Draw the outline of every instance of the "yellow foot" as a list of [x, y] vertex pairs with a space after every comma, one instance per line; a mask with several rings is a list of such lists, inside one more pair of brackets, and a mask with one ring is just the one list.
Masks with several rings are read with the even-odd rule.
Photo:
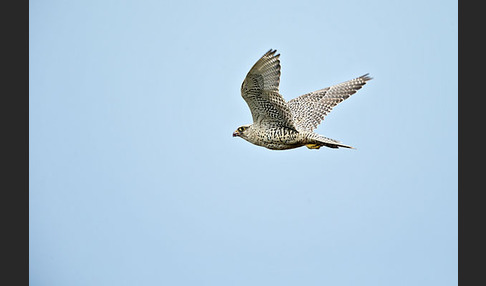
[[321, 146], [317, 144], [306, 144], [306, 147], [310, 149], [319, 149]]

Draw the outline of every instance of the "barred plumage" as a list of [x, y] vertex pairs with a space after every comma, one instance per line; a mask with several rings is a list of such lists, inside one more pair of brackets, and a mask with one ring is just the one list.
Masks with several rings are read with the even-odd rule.
[[348, 148], [352, 147], [313, 132], [332, 108], [355, 93], [372, 78], [366, 74], [360, 77], [326, 88], [302, 95], [287, 102], [283, 98], [279, 93], [280, 67], [279, 54], [275, 54], [277, 50], [268, 50], [254, 65], [248, 73], [241, 86], [241, 95], [248, 105], [252, 114], [253, 124], [241, 126], [234, 132], [232, 136], [239, 136], [251, 143], [271, 149], [278, 150], [297, 148], [305, 145], [310, 149], [318, 149], [322, 146], [333, 148], [343, 147]]

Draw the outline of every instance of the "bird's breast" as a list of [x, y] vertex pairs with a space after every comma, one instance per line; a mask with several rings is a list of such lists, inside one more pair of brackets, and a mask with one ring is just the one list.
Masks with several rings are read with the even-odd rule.
[[270, 149], [279, 150], [289, 149], [299, 147], [303, 145], [302, 140], [303, 139], [300, 133], [294, 130], [287, 128], [283, 128], [274, 127], [270, 128], [256, 128], [251, 136], [247, 140], [256, 145], [265, 147]]

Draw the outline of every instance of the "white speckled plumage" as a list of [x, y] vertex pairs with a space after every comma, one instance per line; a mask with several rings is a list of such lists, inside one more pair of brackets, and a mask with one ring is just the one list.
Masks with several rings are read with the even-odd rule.
[[349, 97], [362, 87], [370, 78], [368, 74], [336, 85], [302, 95], [287, 102], [283, 98], [279, 93], [280, 67], [279, 54], [276, 54], [276, 50], [268, 50], [254, 65], [248, 73], [241, 86], [241, 95], [248, 105], [252, 114], [253, 124], [240, 126], [232, 135], [238, 136], [253, 144], [275, 150], [283, 150], [306, 146], [311, 149], [318, 149], [322, 146], [333, 148], [343, 147], [348, 148], [353, 147], [313, 132], [325, 117], [336, 105]]

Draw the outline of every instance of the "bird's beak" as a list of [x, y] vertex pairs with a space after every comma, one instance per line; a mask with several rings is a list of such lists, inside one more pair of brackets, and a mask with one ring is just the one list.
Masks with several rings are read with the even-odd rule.
[[235, 137], [239, 136], [241, 134], [237, 131], [236, 131], [234, 132], [233, 132], [232, 136]]

